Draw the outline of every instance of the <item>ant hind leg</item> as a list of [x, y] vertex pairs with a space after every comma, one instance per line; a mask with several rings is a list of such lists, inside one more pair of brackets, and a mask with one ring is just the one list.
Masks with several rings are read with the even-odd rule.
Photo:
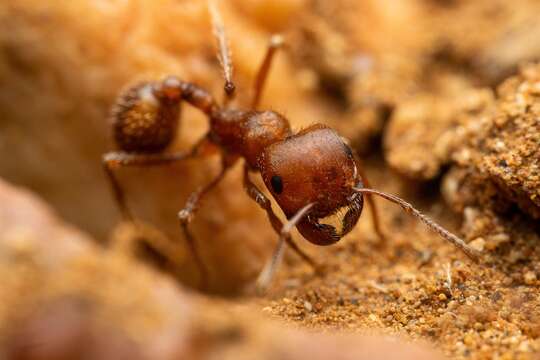
[[120, 167], [141, 167], [160, 166], [195, 157], [204, 146], [208, 144], [207, 136], [203, 136], [189, 151], [166, 153], [142, 154], [119, 151], [115, 151], [104, 154], [102, 160], [103, 168], [106, 174], [114, 194], [115, 200], [125, 220], [133, 222], [134, 218], [127, 204], [125, 193], [116, 176], [114, 170]]
[[252, 101], [251, 106], [252, 109], [256, 109], [259, 104], [266, 81], [269, 73], [274, 56], [277, 50], [284, 46], [284, 42], [283, 37], [278, 34], [274, 34], [271, 38], [263, 61], [260, 66], [255, 80], [254, 87], [254, 92]]
[[102, 165], [113, 192], [116, 203], [121, 212], [122, 216], [125, 221], [133, 222], [134, 219], [132, 213], [127, 205], [124, 191], [114, 173], [115, 164], [107, 159], [108, 155], [115, 154], [117, 153], [108, 153], [104, 155]]
[[125, 193], [123, 188], [115, 175], [114, 170], [120, 167], [144, 167], [165, 165], [191, 157], [195, 155], [201, 141], [191, 151], [187, 152], [164, 153], [152, 154], [136, 154], [118, 151], [119, 152], [109, 152], [104, 155], [102, 160], [103, 168], [111, 186], [116, 202], [125, 220], [133, 222], [134, 218], [132, 213], [127, 204]]

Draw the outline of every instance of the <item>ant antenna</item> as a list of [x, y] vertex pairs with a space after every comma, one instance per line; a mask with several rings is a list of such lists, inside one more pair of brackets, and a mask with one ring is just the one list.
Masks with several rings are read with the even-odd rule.
[[218, 52], [217, 56], [220, 63], [225, 81], [224, 88], [224, 95], [225, 93], [224, 103], [226, 104], [235, 97], [235, 86], [232, 80], [233, 68], [231, 58], [231, 54], [224, 28], [222, 19], [218, 9], [214, 1], [210, 0], [208, 2], [208, 6], [212, 21], [213, 31], [218, 47]]
[[254, 95], [252, 101], [251, 108], [255, 110], [259, 103], [262, 95], [262, 91], [269, 73], [270, 68], [276, 51], [284, 45], [284, 40], [282, 36], [278, 34], [276, 34], [271, 37], [264, 59], [259, 68], [256, 78], [254, 86]]
[[478, 261], [479, 253], [470, 247], [460, 238], [450, 232], [416, 209], [409, 203], [399, 197], [376, 190], [367, 188], [354, 188], [355, 192], [377, 195], [402, 207], [407, 213], [411, 214], [422, 221], [430, 228], [436, 232], [442, 237], [464, 252], [469, 258], [476, 262]]

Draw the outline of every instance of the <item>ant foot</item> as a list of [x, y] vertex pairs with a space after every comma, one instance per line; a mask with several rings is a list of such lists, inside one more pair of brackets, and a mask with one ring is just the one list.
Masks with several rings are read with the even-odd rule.
[[265, 295], [270, 285], [273, 278], [274, 268], [273, 270], [273, 265], [270, 261], [263, 269], [260, 273], [256, 280], [254, 285], [255, 287], [255, 293], [260, 296]]

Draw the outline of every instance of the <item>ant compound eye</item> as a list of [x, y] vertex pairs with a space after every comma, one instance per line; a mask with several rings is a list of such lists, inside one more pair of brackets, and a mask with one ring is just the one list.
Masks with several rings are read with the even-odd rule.
[[281, 194], [283, 190], [283, 184], [282, 179], [280, 176], [274, 175], [271, 179], [271, 185], [274, 192], [278, 194]]

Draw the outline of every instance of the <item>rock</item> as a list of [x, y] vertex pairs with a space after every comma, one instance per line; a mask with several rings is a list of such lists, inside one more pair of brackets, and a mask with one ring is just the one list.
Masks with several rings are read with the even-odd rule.
[[394, 112], [384, 134], [385, 157], [390, 166], [403, 175], [411, 179], [424, 181], [433, 179], [441, 174], [441, 168], [450, 162], [450, 156], [455, 145], [455, 133], [457, 128], [477, 119], [480, 114], [485, 113], [493, 102], [493, 96], [491, 91], [465, 87], [451, 93], [439, 94], [420, 94], [412, 99], [402, 102]]
[[[409, 107], [419, 96], [444, 94], [439, 101], [447, 105], [448, 95], [456, 87], [493, 87], [515, 72], [520, 64], [540, 58], [540, 48], [533, 40], [540, 31], [536, 16], [540, 8], [538, 3], [529, 1], [510, 3], [503, 0], [402, 2], [398, 5], [390, 2], [371, 0], [361, 1], [342, 0], [331, 2], [314, 1], [309, 9], [301, 13], [297, 20], [297, 40], [292, 42], [296, 57], [302, 60], [299, 65], [312, 71], [316, 79], [317, 88], [344, 109], [336, 126], [362, 151], [369, 150], [373, 140], [383, 132], [388, 115], [402, 106]], [[412, 175], [425, 176], [437, 171], [431, 158], [428, 164], [420, 164], [415, 167], [427, 166], [425, 171], [416, 170]], [[428, 138], [437, 138], [440, 127], [435, 120], [435, 132]], [[441, 117], [440, 109], [446, 106], [429, 105]], [[425, 111], [424, 116], [431, 115], [430, 111]]]
[[517, 204], [522, 211], [534, 219], [540, 218], [540, 125], [538, 119], [540, 115], [540, 106], [538, 106], [536, 87], [540, 84], [540, 65], [529, 65], [521, 70], [520, 74], [507, 80], [499, 87], [496, 109], [492, 115], [472, 121], [467, 125], [457, 150], [452, 156], [456, 165], [454, 171], [449, 174], [449, 184], [460, 181], [459, 197], [450, 195], [451, 199], [466, 198], [465, 203], [474, 203], [503, 212], [512, 204]]
[[[120, 253], [108, 253], [97, 246], [89, 236], [59, 220], [49, 207], [28, 192], [16, 189], [1, 180], [0, 185], [0, 275], [6, 280], [0, 290], [0, 336], [4, 338], [9, 335], [12, 340], [4, 350], [26, 359], [58, 358], [62, 355], [68, 357], [73, 346], [81, 347], [80, 338], [93, 338], [99, 346], [92, 350], [92, 343], [88, 344], [88, 350], [110, 354], [117, 350], [123, 354], [140, 353], [127, 344], [134, 342], [139, 346], [142, 354], [153, 354], [149, 358], [163, 358], [177, 350], [188, 325], [191, 303], [184, 294], [179, 291], [171, 280], [151, 271]], [[29, 344], [40, 339], [49, 342], [47, 346], [21, 353], [18, 349], [27, 348]]]

